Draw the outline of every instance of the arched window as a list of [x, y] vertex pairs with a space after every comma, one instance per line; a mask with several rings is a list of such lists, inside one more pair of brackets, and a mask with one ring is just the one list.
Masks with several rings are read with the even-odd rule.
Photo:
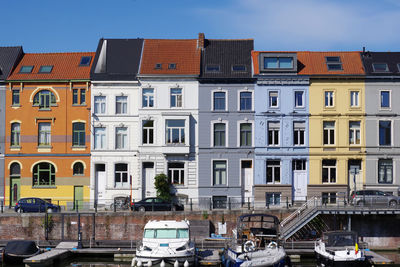
[[44, 162], [36, 164], [33, 168], [33, 186], [54, 186], [55, 184], [55, 170], [54, 166], [50, 163]]
[[12, 123], [11, 126], [11, 146], [20, 146], [20, 123]]
[[34, 96], [33, 103], [34, 106], [39, 106], [40, 109], [50, 109], [51, 106], [55, 106], [56, 104], [56, 98], [54, 94], [51, 91], [47, 90], [41, 90]]
[[15, 162], [11, 164], [10, 169], [10, 176], [13, 177], [20, 177], [20, 170], [21, 172], [20, 164]]
[[73, 166], [73, 175], [83, 175], [84, 173], [84, 167], [82, 163], [80, 162], [76, 162]]

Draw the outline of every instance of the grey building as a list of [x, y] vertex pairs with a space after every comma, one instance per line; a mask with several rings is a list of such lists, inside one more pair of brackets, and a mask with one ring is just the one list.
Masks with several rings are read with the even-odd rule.
[[[16, 47], [0, 47], [0, 200], [4, 200], [4, 185], [5, 177], [4, 179], [5, 169], [4, 163], [5, 141], [5, 122], [6, 100], [6, 83], [5, 81], [9, 75], [18, 63], [21, 58], [23, 54], [23, 50], [21, 46]], [[17, 99], [19, 103], [19, 95], [12, 96]]]
[[205, 39], [202, 57], [202, 71], [199, 81], [199, 150], [198, 162], [199, 192], [200, 202], [204, 205], [210, 205], [214, 208], [226, 208], [240, 205], [253, 199], [254, 132], [255, 128], [254, 119], [254, 81], [252, 77], [251, 54], [254, 44], [253, 40], [215, 40]]
[[376, 189], [392, 193], [396, 195], [399, 193], [400, 178], [400, 119], [398, 115], [400, 114], [400, 105], [397, 105], [400, 98], [400, 52], [363, 52], [361, 55], [366, 75], [365, 84], [365, 108], [366, 116], [365, 120], [366, 144], [366, 164], [365, 187], [368, 189]]

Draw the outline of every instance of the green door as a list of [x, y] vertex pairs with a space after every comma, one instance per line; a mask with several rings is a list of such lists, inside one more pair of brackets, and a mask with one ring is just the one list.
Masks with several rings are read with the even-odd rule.
[[19, 200], [20, 196], [20, 179], [19, 177], [17, 178], [11, 178], [10, 189], [10, 198], [11, 204], [13, 207], [18, 200]]
[[75, 209], [77, 204], [78, 206], [78, 210], [81, 210], [83, 206], [83, 186], [74, 186], [74, 205]]

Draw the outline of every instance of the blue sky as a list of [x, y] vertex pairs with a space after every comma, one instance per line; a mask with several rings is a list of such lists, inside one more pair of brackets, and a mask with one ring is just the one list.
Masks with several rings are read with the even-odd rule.
[[398, 27], [400, 15], [400, 0], [338, 0], [334, 1], [322, 0], [178, 0], [8, 0], [2, 0], [1, 20], [3, 24], [0, 46], [8, 46], [23, 45], [25, 52], [46, 52], [95, 51], [100, 38], [174, 38], [192, 39], [197, 38], [199, 32], [204, 32], [207, 39], [218, 39], [251, 38], [255, 40], [255, 50], [309, 50], [313, 51], [336, 50], [361, 50], [363, 46], [372, 51], [399, 51], [400, 37]]

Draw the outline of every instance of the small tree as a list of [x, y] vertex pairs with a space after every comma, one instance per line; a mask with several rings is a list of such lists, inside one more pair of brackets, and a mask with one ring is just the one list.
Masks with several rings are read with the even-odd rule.
[[155, 177], [155, 183], [154, 181], [155, 188], [157, 192], [157, 197], [159, 197], [162, 199], [169, 201], [171, 200], [170, 189], [170, 184], [168, 180], [168, 177], [163, 173], [161, 173], [156, 176]]

